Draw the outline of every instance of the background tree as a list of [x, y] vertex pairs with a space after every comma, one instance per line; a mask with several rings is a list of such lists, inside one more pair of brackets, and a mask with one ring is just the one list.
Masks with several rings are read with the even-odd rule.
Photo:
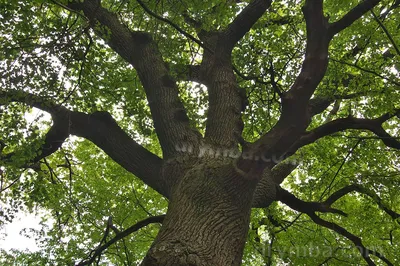
[[42, 265], [87, 265], [92, 263], [126, 265], [277, 265], [284, 262], [293, 265], [394, 265], [399, 263], [400, 252], [399, 141], [399, 40], [399, 1], [388, 0], [340, 1], [329, 0], [179, 1], [111, 0], [55, 1], [14, 1], [1, 1], [1, 87], [0, 91], [1, 139], [1, 176], [2, 223], [11, 222], [18, 210], [45, 211], [43, 229], [28, 233], [36, 238], [42, 250], [38, 252], [2, 251], [2, 264], [13, 262]]

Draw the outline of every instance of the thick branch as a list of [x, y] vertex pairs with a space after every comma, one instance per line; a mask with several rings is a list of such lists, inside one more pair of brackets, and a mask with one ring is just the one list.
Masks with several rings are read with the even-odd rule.
[[94, 0], [88, 0], [81, 2], [77, 1], [68, 6], [75, 10], [82, 10], [92, 24], [96, 34], [105, 40], [112, 49], [116, 51], [119, 55], [134, 66], [146, 93], [158, 137], [164, 153], [164, 157], [169, 157], [174, 156], [176, 152], [175, 147], [176, 143], [191, 142], [197, 142], [200, 134], [189, 126], [189, 119], [182, 103], [180, 100], [176, 83], [172, 78], [156, 44], [153, 40], [151, 35], [145, 32], [131, 31], [119, 21], [117, 15], [102, 7], [98, 1]]
[[[323, 13], [323, 0], [307, 0], [303, 8], [303, 11], [306, 22], [307, 38], [306, 52], [301, 71], [290, 90], [282, 95], [282, 113], [280, 118], [275, 127], [253, 144], [250, 148], [254, 153], [260, 157], [264, 156], [269, 157], [274, 156], [278, 157], [282, 156], [303, 133], [310, 122], [309, 107], [309, 101], [312, 95], [325, 74], [328, 63], [328, 49], [330, 38], [327, 33], [328, 23]], [[257, 172], [262, 172], [267, 165], [266, 163], [241, 162], [237, 165], [246, 172], [250, 169], [258, 168]]]
[[233, 21], [228, 27], [225, 32], [227, 36], [226, 43], [230, 50], [233, 49], [234, 45], [244, 36], [259, 19], [265, 12], [271, 4], [272, 0], [254, 0], [248, 4], [243, 10]]
[[313, 0], [307, 0], [303, 8], [303, 11], [306, 22], [307, 37], [307, 41], [305, 57], [301, 71], [295, 82], [286, 97], [291, 98], [295, 97], [296, 101], [300, 101], [303, 108], [307, 103], [325, 74], [328, 64], [328, 48], [331, 38], [328, 34], [328, 22], [323, 13], [323, 1], [321, 0], [311, 1]]
[[271, 171], [271, 175], [272, 181], [276, 184], [280, 185], [285, 179], [288, 175], [289, 175], [298, 167], [298, 163], [294, 161], [293, 162], [290, 158], [285, 161], [276, 165]]
[[69, 112], [71, 124], [70, 129], [71, 134], [85, 138], [91, 141], [100, 148], [115, 161], [127, 170], [138, 177], [151, 187], [168, 198], [168, 187], [163, 179], [161, 174], [162, 160], [157, 156], [147, 150], [137, 143], [119, 127], [116, 122], [108, 112], [96, 112], [92, 114], [87, 114], [79, 112]]
[[366, 13], [377, 5], [382, 0], [364, 0], [350, 11], [338, 21], [331, 24], [330, 24], [329, 28], [329, 32], [332, 36], [347, 28]]
[[[101, 256], [102, 252], [118, 241], [128, 236], [133, 233], [150, 224], [155, 223], [162, 223], [165, 217], [165, 215], [161, 215], [159, 216], [155, 216], [147, 218], [137, 223], [125, 230], [117, 233], [112, 239], [95, 249], [89, 259], [81, 262], [76, 265], [80, 266], [87, 265], [91, 265], [95, 260]], [[106, 231], [108, 235], [108, 232], [110, 227], [108, 224]], [[102, 239], [101, 243], [104, 242]]]
[[62, 115], [57, 116], [53, 116], [53, 125], [46, 134], [44, 143], [43, 143], [41, 151], [40, 150], [35, 158], [34, 157], [33, 164], [44, 158], [52, 154], [58, 150], [62, 145], [69, 135], [69, 129], [68, 131], [69, 123], [67, 117], [62, 117]]
[[252, 208], [267, 208], [276, 198], [276, 190], [275, 186], [281, 184], [283, 181], [298, 165], [290, 160], [285, 161], [278, 164], [270, 170], [267, 167], [264, 171], [264, 173], [261, 179], [258, 183], [255, 191], [253, 195], [253, 199]]
[[[68, 120], [65, 120], [58, 118], [53, 119], [53, 124], [45, 136], [44, 141], [39, 149], [35, 151], [36, 156], [30, 158], [23, 162], [21, 162], [23, 166], [27, 166], [30, 167], [44, 158], [51, 155], [59, 149], [67, 138], [69, 136], [68, 131]], [[0, 154], [0, 161], [7, 162], [12, 160], [13, 156], [19, 154], [16, 152], [12, 152], [7, 154]]]
[[48, 100], [43, 100], [39, 97], [35, 95], [21, 91], [14, 91], [8, 90], [6, 98], [1, 97], [8, 102], [19, 102], [40, 108], [48, 112], [52, 115], [54, 125], [47, 135], [45, 143], [36, 161], [50, 154], [60, 147], [64, 139], [71, 134], [88, 139], [100, 148], [116, 162], [127, 170], [135, 175], [161, 194], [168, 197], [169, 193], [168, 187], [164, 182], [161, 175], [162, 159], [148, 151], [137, 143], [128, 135], [122, 130], [108, 112], [96, 112], [92, 114], [87, 114], [75, 111], [71, 111]]
[[243, 9], [243, 10], [223, 32], [200, 32], [201, 39], [210, 46], [214, 53], [205, 52], [203, 58], [202, 65], [203, 75], [205, 79], [209, 94], [209, 106], [205, 137], [207, 141], [217, 146], [231, 148], [236, 148], [240, 140], [243, 128], [242, 113], [247, 104], [246, 91], [238, 87], [231, 60], [231, 56], [232, 50], [235, 45], [250, 29], [253, 25], [264, 13], [271, 3], [271, 0], [254, 0]]
[[247, 100], [246, 91], [240, 88], [237, 83], [230, 57], [230, 51], [227, 51], [224, 38], [220, 32], [209, 36], [204, 36], [210, 43], [214, 43], [215, 54], [204, 53], [201, 69], [201, 76], [207, 86], [209, 99], [209, 105], [205, 136], [206, 140], [217, 147], [236, 148], [241, 138], [243, 127], [242, 112], [246, 107]]
[[334, 99], [326, 98], [314, 98], [309, 101], [309, 112], [311, 116], [314, 116], [323, 112], [334, 102]]

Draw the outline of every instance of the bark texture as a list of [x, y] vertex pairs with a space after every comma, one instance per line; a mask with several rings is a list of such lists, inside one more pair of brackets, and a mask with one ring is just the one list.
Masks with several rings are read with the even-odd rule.
[[253, 192], [256, 186], [256, 182], [243, 178], [233, 165], [233, 159], [225, 159], [207, 158], [198, 161], [187, 171], [171, 195], [168, 211], [162, 227], [156, 239], [142, 264], [143, 265], [194, 265], [198, 266], [213, 265], [240, 265], [244, 246], [248, 230], [249, 221]]

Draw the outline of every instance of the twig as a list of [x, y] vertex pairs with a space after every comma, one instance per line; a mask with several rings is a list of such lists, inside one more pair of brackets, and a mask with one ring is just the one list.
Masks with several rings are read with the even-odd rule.
[[371, 12], [374, 17], [374, 18], [385, 33], [389, 39], [392, 44], [398, 55], [400, 55], [400, 51], [391, 35], [378, 16], [371, 10]]
[[196, 43], [204, 49], [210, 52], [211, 53], [213, 53], [213, 51], [199, 40], [181, 28], [176, 24], [168, 19], [165, 18], [157, 14], [149, 9], [141, 0], [137, 0], [137, 1], [141, 7], [145, 10], [145, 12], [157, 19], [166, 23], [170, 25], [183, 35]]

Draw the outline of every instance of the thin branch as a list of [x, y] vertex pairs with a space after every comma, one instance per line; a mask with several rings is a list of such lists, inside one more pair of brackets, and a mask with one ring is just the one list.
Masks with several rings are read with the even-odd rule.
[[384, 25], [380, 18], [371, 10], [371, 12], [374, 17], [374, 18], [379, 25], [385, 33], [392, 44], [398, 55], [400, 55], [400, 50], [397, 45], [393, 38], [387, 29]]
[[233, 70], [238, 76], [244, 80], [250, 81], [252, 80], [258, 83], [265, 85], [269, 85], [272, 83], [269, 81], [264, 81], [259, 79], [259, 77], [255, 76], [247, 76], [247, 75], [242, 73], [237, 67], [233, 66]]
[[319, 217], [314, 213], [308, 213], [307, 215], [317, 224], [332, 230], [350, 240], [359, 251], [364, 260], [366, 261], [369, 266], [374, 266], [376, 265], [370, 257], [370, 255], [374, 255], [379, 258], [383, 261], [389, 266], [393, 266], [393, 265], [387, 258], [377, 251], [371, 250], [365, 247], [363, 243], [362, 242], [361, 238], [349, 232], [344, 228], [332, 222], [329, 222]]
[[282, 98], [283, 94], [280, 89], [278, 84], [275, 79], [275, 71], [274, 69], [272, 59], [270, 62], [269, 72], [271, 79], [271, 84], [275, 92]]
[[67, 6], [55, 0], [49, 0], [53, 3], [64, 9], [76, 14], [81, 17], [85, 19], [86, 21], [86, 17], [79, 12], [76, 12], [78, 11], [71, 9], [73, 8], [70, 8]]
[[[331, 200], [323, 202], [305, 202], [299, 199], [289, 192], [279, 187], [277, 190], [277, 200], [281, 201], [287, 205], [291, 208], [302, 213], [305, 213], [317, 224], [332, 230], [341, 235], [345, 237], [349, 240], [353, 242], [354, 246], [357, 247], [361, 255], [367, 263], [371, 266], [375, 265], [375, 264], [370, 257], [370, 255], [374, 255], [383, 261], [390, 266], [394, 266], [387, 258], [377, 251], [370, 250], [363, 245], [361, 238], [348, 232], [346, 229], [332, 222], [329, 222], [317, 216], [315, 212], [332, 213], [341, 214], [339, 215], [347, 216], [347, 214], [340, 210], [330, 207], [330, 205], [335, 201]], [[340, 195], [344, 193], [337, 193], [336, 196], [332, 196], [332, 200]]]
[[10, 188], [18, 182], [20, 181], [20, 177], [15, 178], [11, 183], [10, 183], [5, 186], [4, 185], [3, 183], [1, 187], [0, 190], [0, 194], [4, 192], [5, 191]]
[[329, 192], [333, 184], [336, 179], [336, 178], [343, 167], [344, 165], [347, 161], [350, 155], [352, 155], [354, 151], [361, 142], [361, 140], [359, 139], [354, 146], [350, 149], [345, 157], [342, 162], [335, 174], [330, 183], [321, 194], [320, 196], [320, 200], [322, 199], [325, 194], [329, 189]]
[[[343, 134], [333, 134], [329, 136], [331, 136], [344, 138], [353, 139], [370, 140], [381, 140], [385, 137], [371, 136], [351, 136]], [[391, 136], [387, 137], [390, 139], [399, 140], [400, 142], [400, 137], [392, 137]]]
[[352, 192], [357, 192], [368, 196], [371, 198], [378, 204], [379, 208], [386, 212], [393, 220], [400, 218], [400, 213], [397, 213], [389, 208], [384, 204], [382, 200], [376, 193], [371, 190], [365, 188], [360, 185], [356, 184], [351, 184], [353, 185], [346, 186], [339, 190], [334, 193], [324, 201], [324, 205], [325, 204], [331, 205], [344, 196]]
[[146, 226], [153, 223], [162, 223], [165, 217], [165, 215], [161, 215], [159, 216], [155, 216], [147, 218], [141, 221], [140, 221], [127, 229], [120, 232], [116, 234], [114, 238], [113, 238], [107, 242], [105, 242], [106, 237], [108, 236], [109, 230], [112, 227], [108, 224], [103, 238], [100, 243], [99, 247], [92, 251], [90, 257], [91, 255], [90, 259], [83, 261], [76, 265], [78, 266], [89, 265], [95, 261], [96, 259], [101, 257], [102, 252], [118, 241], [124, 238]]
[[0, 105], [5, 105], [12, 102], [19, 102], [24, 103], [28, 105], [42, 110], [49, 113], [53, 113], [57, 111], [61, 106], [57, 104], [48, 97], [38, 96], [31, 93], [20, 90], [14, 90], [8, 89], [6, 90], [0, 90]]
[[197, 30], [200, 30], [202, 26], [202, 23], [201, 22], [196, 20], [191, 17], [190, 16], [187, 12], [188, 11], [184, 11], [182, 14], [183, 17], [185, 22], [193, 27]]
[[387, 81], [396, 85], [396, 86], [400, 86], [400, 82], [398, 82], [394, 80], [388, 78], [380, 74], [375, 71], [364, 68], [359, 66], [355, 64], [349, 63], [344, 61], [333, 59], [335, 58], [330, 58], [330, 60], [331, 60], [338, 63], [353, 67], [363, 72], [365, 72], [376, 76]]
[[170, 25], [180, 33], [189, 39], [196, 43], [201, 47], [206, 50], [212, 53], [213, 53], [213, 51], [198, 39], [193, 36], [185, 31], [176, 24], [173, 22], [157, 14], [151, 10], [140, 0], [136, 0], [139, 4], [145, 11], [147, 13], [151, 16]]

